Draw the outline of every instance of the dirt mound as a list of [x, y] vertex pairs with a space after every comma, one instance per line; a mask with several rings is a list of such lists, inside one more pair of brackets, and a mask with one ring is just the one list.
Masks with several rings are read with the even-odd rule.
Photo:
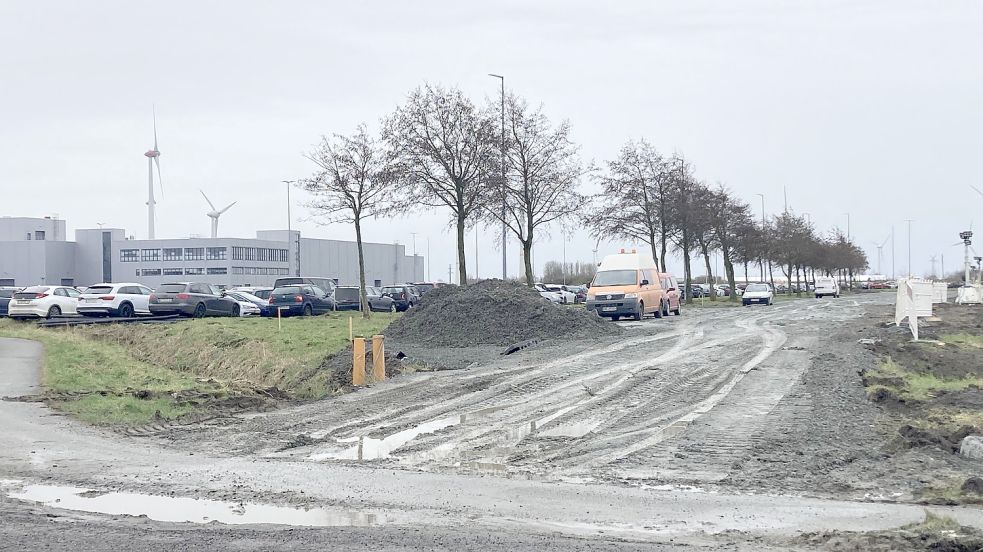
[[396, 340], [416, 342], [432, 346], [463, 347], [479, 345], [508, 345], [531, 339], [579, 338], [618, 334], [620, 328], [581, 308], [554, 305], [540, 296], [538, 292], [526, 286], [495, 281], [487, 281], [464, 288], [453, 286], [437, 288], [428, 292], [414, 309], [390, 326], [386, 334]]

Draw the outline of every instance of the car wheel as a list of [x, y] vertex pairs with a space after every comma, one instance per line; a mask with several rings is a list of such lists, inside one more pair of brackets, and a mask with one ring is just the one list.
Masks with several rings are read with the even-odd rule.
[[397, 306], [395, 302], [392, 302], [390, 305], [389, 312], [392, 313], [396, 313], [398, 310]]
[[206, 308], [203, 303], [199, 303], [196, 307], [193, 314], [193, 318], [203, 318], [206, 313]]
[[620, 315], [614, 315], [611, 317], [612, 321], [619, 321], [620, 319]]
[[662, 311], [664, 317], [668, 317], [669, 315], [669, 307], [668, 302], [664, 302]]
[[231, 316], [234, 317], [239, 317], [241, 313], [240, 305], [236, 304], [232, 306]]
[[815, 296], [816, 299], [820, 299], [821, 297], [821, 295], [817, 294]]
[[51, 306], [46, 314], [46, 318], [51, 319], [49, 318], [57, 317], [61, 315], [61, 311], [60, 307], [56, 306]]
[[133, 308], [129, 303], [125, 303], [119, 307], [119, 316], [123, 318], [131, 318], [134, 313]]
[[312, 316], [313, 314], [313, 310], [311, 305], [310, 304], [306, 304], [303, 309], [303, 316], [308, 317]]
[[674, 315], [679, 316], [681, 315], [681, 304], [680, 306], [676, 306], [678, 307], [673, 311]]

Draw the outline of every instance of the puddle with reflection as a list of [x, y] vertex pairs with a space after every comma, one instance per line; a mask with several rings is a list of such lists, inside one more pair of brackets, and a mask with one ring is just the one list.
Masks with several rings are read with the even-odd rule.
[[339, 440], [338, 443], [355, 443], [354, 445], [339, 451], [331, 451], [309, 455], [310, 460], [318, 461], [329, 459], [354, 460], [367, 460], [387, 458], [394, 451], [420, 435], [431, 433], [466, 422], [466, 415], [437, 419], [396, 433], [382, 439], [377, 439], [369, 437], [359, 437]]
[[144, 516], [155, 521], [202, 523], [217, 522], [234, 525], [249, 524], [270, 524], [317, 527], [345, 526], [364, 527], [394, 522], [388, 515], [364, 512], [320, 509], [303, 509], [251, 503], [237, 503], [200, 499], [115, 492], [102, 493], [84, 488], [41, 485], [26, 485], [6, 492], [9, 498], [40, 503], [51, 507], [85, 512], [115, 515]]

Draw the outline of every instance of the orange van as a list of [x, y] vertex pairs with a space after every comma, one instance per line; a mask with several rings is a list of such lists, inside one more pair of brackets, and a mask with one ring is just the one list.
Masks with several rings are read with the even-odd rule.
[[628, 252], [622, 249], [620, 253], [606, 256], [600, 264], [588, 291], [586, 305], [588, 311], [592, 311], [603, 317], [609, 317], [615, 320], [629, 316], [639, 321], [647, 314], [652, 314], [657, 318], [662, 318], [664, 312], [668, 311], [668, 300], [667, 291], [663, 288], [658, 267], [650, 255], [640, 254], [633, 250]]

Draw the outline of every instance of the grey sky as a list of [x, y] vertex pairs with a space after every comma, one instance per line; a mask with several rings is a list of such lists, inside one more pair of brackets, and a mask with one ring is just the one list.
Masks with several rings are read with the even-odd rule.
[[[905, 218], [914, 219], [913, 259], [916, 271], [927, 271], [931, 254], [945, 254], [947, 271], [956, 269], [963, 251], [951, 246], [983, 206], [968, 184], [983, 188], [978, 172], [983, 90], [979, 62], [983, 47], [983, 4], [976, 2], [553, 2], [549, 3], [389, 2], [366, 7], [354, 2], [3, 2], [0, 12], [0, 215], [36, 216], [57, 213], [74, 229], [104, 223], [146, 236], [146, 150], [152, 145], [151, 104], [157, 105], [164, 193], [158, 205], [158, 238], [209, 233], [202, 187], [215, 203], [240, 202], [221, 218], [220, 234], [251, 237], [255, 230], [286, 227], [283, 180], [307, 176], [314, 167], [301, 156], [325, 133], [350, 132], [361, 120], [373, 127], [402, 100], [408, 90], [426, 80], [460, 87], [478, 101], [496, 95], [498, 82], [485, 74], [504, 73], [508, 87], [545, 107], [552, 118], [570, 118], [586, 161], [611, 158], [628, 137], [645, 137], [664, 152], [684, 152], [706, 182], [723, 182], [759, 210], [762, 192], [769, 214], [781, 210], [783, 184], [793, 210], [808, 213], [819, 228], [846, 227], [846, 211], [851, 213], [851, 231], [877, 267], [874, 245], [896, 228], [898, 272], [907, 265]], [[429, 236], [433, 278], [445, 278], [455, 255], [444, 211], [369, 224], [366, 240], [410, 244], [413, 231], [422, 254]], [[311, 236], [351, 239], [354, 232], [342, 224], [322, 228], [307, 220], [298, 191], [294, 225]], [[498, 275], [501, 261], [491, 231], [480, 231], [479, 274]], [[578, 230], [568, 238], [567, 259], [591, 260], [594, 243]], [[562, 257], [558, 228], [536, 247], [536, 265]], [[519, 269], [514, 243], [509, 258], [511, 273]], [[601, 255], [623, 245], [601, 243]], [[468, 253], [473, 271], [473, 232]]]

